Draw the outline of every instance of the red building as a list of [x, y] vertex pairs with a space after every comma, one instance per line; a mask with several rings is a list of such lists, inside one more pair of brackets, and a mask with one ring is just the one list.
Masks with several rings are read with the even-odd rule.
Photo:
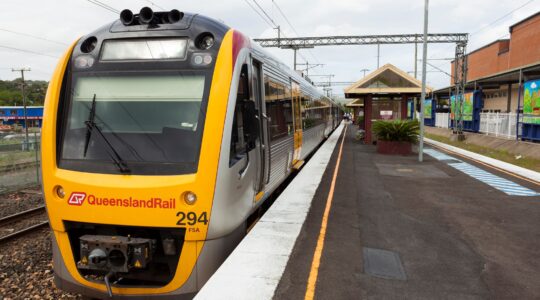
[[[495, 41], [471, 52], [467, 56], [468, 69], [467, 76], [467, 81], [473, 81], [488, 76], [503, 72], [540, 63], [540, 12], [539, 12], [513, 25], [509, 28], [510, 34], [510, 38]], [[454, 70], [452, 61], [452, 76]]]

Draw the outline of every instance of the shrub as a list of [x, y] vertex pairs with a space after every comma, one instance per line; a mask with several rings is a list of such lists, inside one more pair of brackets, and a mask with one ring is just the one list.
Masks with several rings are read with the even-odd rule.
[[359, 125], [359, 126], [364, 124], [364, 116], [357, 116], [357, 118], [355, 120], [355, 125]]
[[372, 126], [374, 134], [378, 137], [379, 140], [405, 142], [416, 143], [418, 140], [419, 128], [419, 124], [417, 120], [401, 120], [385, 121], [379, 120], [381, 121], [375, 121]]

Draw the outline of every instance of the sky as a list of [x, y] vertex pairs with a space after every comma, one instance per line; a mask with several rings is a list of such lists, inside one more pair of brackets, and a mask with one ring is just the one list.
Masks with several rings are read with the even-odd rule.
[[[277, 30], [273, 29], [268, 18], [281, 27], [282, 33], [285, 37], [308, 36], [399, 34], [423, 33], [424, 0], [235, 0], [231, 1], [201, 0], [190, 1], [168, 0], [98, 0], [119, 11], [126, 8], [136, 11], [145, 6], [149, 6], [155, 11], [175, 9], [183, 11], [202, 14], [219, 20], [253, 38], [266, 38], [277, 37]], [[0, 5], [0, 80], [9, 80], [20, 77], [19, 73], [12, 72], [12, 68], [28, 67], [32, 69], [24, 77], [33, 80], [49, 80], [60, 56], [74, 40], [118, 18], [118, 15], [91, 2], [96, 0], [1, 0]], [[468, 52], [501, 38], [509, 38], [509, 26], [535, 13], [540, 11], [540, 0], [432, 0], [429, 4], [429, 20], [428, 33], [469, 33]], [[325, 64], [308, 70], [313, 81], [327, 81], [328, 77], [319, 75], [333, 75], [333, 82], [352, 82], [363, 78], [362, 68], [373, 72], [377, 67], [377, 45], [360, 45], [356, 46], [323, 46], [308, 50], [301, 50], [298, 59], [298, 63]], [[389, 62], [407, 72], [414, 72], [414, 45], [405, 45], [381, 45], [380, 50], [380, 66]], [[428, 62], [450, 74], [450, 61], [441, 59], [453, 58], [455, 49], [453, 44], [428, 44]], [[449, 76], [428, 65], [427, 84], [435, 88], [448, 87], [450, 80]], [[268, 48], [271, 53], [292, 67], [293, 50]], [[333, 86], [332, 94], [338, 97], [343, 95], [343, 86]], [[418, 65], [418, 79], [421, 79], [421, 61]], [[265, 21], [257, 3], [268, 16]], [[422, 47], [418, 46], [418, 54], [421, 59]]]

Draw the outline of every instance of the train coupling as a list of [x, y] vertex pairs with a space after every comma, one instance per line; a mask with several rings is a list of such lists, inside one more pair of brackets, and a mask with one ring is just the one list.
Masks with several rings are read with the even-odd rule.
[[134, 269], [144, 269], [152, 259], [156, 246], [156, 240], [144, 238], [133, 238], [129, 236], [84, 235], [79, 238], [80, 246], [80, 260], [77, 264], [78, 269], [101, 271], [109, 273], [126, 273]]

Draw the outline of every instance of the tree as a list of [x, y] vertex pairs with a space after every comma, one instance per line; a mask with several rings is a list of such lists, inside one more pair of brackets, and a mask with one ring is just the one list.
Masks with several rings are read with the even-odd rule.
[[[0, 105], [7, 106], [22, 105], [21, 85], [22, 81], [19, 77], [17, 79], [10, 81], [0, 81]], [[48, 84], [48, 82], [44, 81], [36, 81], [28, 80], [25, 82], [26, 86], [26, 95], [27, 105], [39, 106], [43, 105]]]

